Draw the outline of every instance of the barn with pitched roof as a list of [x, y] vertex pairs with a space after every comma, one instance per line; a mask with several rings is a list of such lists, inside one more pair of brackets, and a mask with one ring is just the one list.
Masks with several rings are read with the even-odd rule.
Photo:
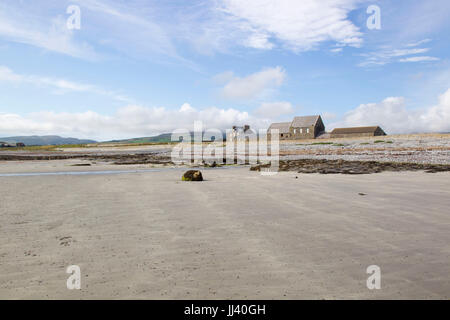
[[278, 130], [279, 134], [279, 139], [282, 140], [290, 139], [290, 130], [291, 122], [283, 122], [281, 123], [275, 123], [271, 124], [268, 130], [268, 135], [272, 134], [271, 133], [271, 130]]
[[292, 135], [292, 139], [314, 139], [321, 133], [325, 132], [325, 127], [323, 123], [322, 119], [320, 115], [316, 115], [312, 116], [299, 116], [294, 118], [291, 124], [290, 130]]
[[279, 130], [279, 139], [282, 140], [309, 139], [313, 139], [325, 131], [325, 127], [323, 123], [322, 119], [320, 115], [313, 116], [303, 116], [295, 117], [292, 122], [272, 123], [268, 130], [268, 133], [270, 136], [271, 130]]
[[338, 128], [334, 129], [331, 133], [331, 138], [335, 138], [358, 137], [382, 136], [386, 135], [386, 134], [382, 128], [378, 126], [370, 126], [366, 127], [358, 127], [342, 128]]

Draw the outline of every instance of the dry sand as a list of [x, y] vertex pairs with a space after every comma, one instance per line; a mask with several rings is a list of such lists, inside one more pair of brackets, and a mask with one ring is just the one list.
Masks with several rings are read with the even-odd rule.
[[[244, 167], [236, 168], [203, 170], [206, 182], [180, 182], [182, 169], [167, 169], [157, 172], [87, 175], [0, 176], [0, 299], [42, 299], [137, 298], [150, 299], [339, 299], [348, 298], [405, 299], [450, 299], [450, 173], [429, 174], [418, 172], [384, 173], [360, 176], [301, 174], [283, 172], [273, 176], [263, 176]], [[0, 173], [29, 172], [121, 170], [145, 169], [150, 166], [114, 166], [100, 164], [94, 167], [71, 167], [80, 160], [0, 163]], [[81, 290], [67, 290], [65, 269], [70, 265], [80, 265], [82, 275]], [[381, 267], [381, 290], [368, 290], [366, 286], [366, 267], [374, 264]]]

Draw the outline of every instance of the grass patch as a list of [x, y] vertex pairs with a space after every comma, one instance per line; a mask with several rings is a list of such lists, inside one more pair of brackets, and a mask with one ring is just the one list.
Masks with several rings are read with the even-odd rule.
[[311, 145], [331, 145], [334, 143], [332, 142], [316, 142], [314, 143], [309, 144]]
[[383, 140], [377, 140], [373, 142], [376, 144], [379, 143], [385, 143], [385, 141]]
[[344, 144], [333, 144], [333, 146], [336, 146], [341, 147], [346, 145]]
[[14, 151], [18, 150], [29, 151], [55, 151], [60, 148], [86, 148], [90, 147], [89, 145], [85, 144], [71, 144], [67, 145], [54, 145], [34, 146], [16, 147], [4, 148], [0, 148], [1, 151]]
[[361, 143], [359, 144], [361, 145], [368, 145], [371, 143], [365, 142]]
[[58, 147], [56, 146], [50, 146], [46, 145], [48, 146], [31, 146], [19, 147], [7, 148], [10, 150], [17, 150], [34, 151], [53, 151]]
[[332, 145], [335, 143], [331, 142], [316, 142], [312, 143], [297, 143], [296, 145], [306, 146], [319, 145]]
[[165, 145], [171, 145], [180, 143], [179, 141], [176, 141], [172, 142], [154, 142], [134, 143], [125, 143], [119, 142], [121, 143], [116, 143], [106, 142], [95, 145], [97, 147], [131, 147], [146, 146]]
[[59, 148], [88, 148], [89, 146], [85, 144], [70, 144], [68, 145], [57, 145], [54, 147]]

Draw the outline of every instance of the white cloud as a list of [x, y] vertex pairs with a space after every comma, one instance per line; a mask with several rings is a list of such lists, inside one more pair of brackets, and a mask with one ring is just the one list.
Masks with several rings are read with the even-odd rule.
[[383, 49], [378, 51], [362, 54], [361, 56], [365, 57], [365, 61], [361, 62], [358, 66], [362, 67], [375, 66], [380, 66], [388, 64], [394, 62], [412, 62], [431, 61], [440, 60], [437, 58], [431, 57], [427, 57], [424, 59], [420, 59], [424, 56], [419, 57], [414, 55], [426, 53], [431, 49], [429, 48], [402, 48], [398, 49]]
[[79, 4], [81, 8], [87, 12], [93, 12], [95, 17], [95, 25], [88, 25], [93, 30], [98, 29], [104, 38], [103, 44], [116, 50], [129, 55], [143, 56], [150, 53], [157, 54], [161, 57], [167, 56], [188, 63], [188, 61], [178, 55], [177, 51], [169, 31], [172, 30], [164, 22], [158, 19], [158, 14], [151, 8], [153, 7], [139, 1], [127, 1], [126, 3], [117, 1], [89, 0], [72, 0]]
[[[177, 62], [193, 69], [198, 68], [195, 64], [179, 55], [173, 40], [177, 33], [178, 23], [172, 20], [176, 17], [172, 16], [169, 24], [168, 19], [160, 13], [163, 7], [144, 3], [139, 0], [125, 2], [121, 1], [87, 0], [65, 1], [49, 1], [36, 3], [32, 1], [12, 1], [8, 3], [0, 2], [0, 38], [10, 41], [29, 45], [50, 51], [82, 59], [95, 61], [108, 56], [116, 52], [139, 58], [151, 58], [160, 62]], [[66, 12], [67, 6], [74, 3], [80, 6], [81, 12], [81, 30], [69, 30], [66, 25], [66, 21], [69, 16]]]
[[259, 108], [255, 111], [255, 114], [263, 118], [270, 119], [275, 119], [279, 117], [280, 116], [290, 114], [294, 112], [294, 110], [291, 103], [287, 102], [266, 102], [261, 104]]
[[104, 115], [91, 111], [80, 113], [67, 113], [43, 112], [31, 113], [23, 116], [10, 113], [0, 113], [0, 136], [23, 135], [34, 135], [55, 134], [65, 136], [103, 140], [147, 136], [163, 133], [171, 132], [175, 129], [181, 129], [192, 130], [194, 121], [203, 121], [205, 128], [228, 129], [235, 125], [249, 124], [256, 128], [266, 128], [269, 124], [268, 120], [263, 120], [250, 115], [246, 112], [231, 109], [221, 109], [214, 107], [198, 110], [184, 103], [180, 109], [172, 110], [161, 107], [150, 108], [132, 105], [119, 109], [112, 115]]
[[431, 41], [431, 39], [424, 39], [422, 40], [411, 43], [410, 43], [405, 46], [410, 47], [414, 47], [419, 46], [423, 44], [427, 43]]
[[280, 67], [276, 67], [274, 68], [268, 68], [258, 72], [249, 75], [245, 77], [237, 77], [230, 73], [226, 73], [216, 76], [215, 79], [225, 80], [226, 82], [225, 86], [221, 89], [222, 96], [228, 99], [243, 100], [259, 98], [266, 96], [272, 92], [273, 90], [282, 85], [286, 77], [286, 72]]
[[269, 41], [269, 37], [268, 34], [262, 33], [255, 33], [251, 35], [250, 35], [246, 42], [247, 46], [258, 49], [270, 49], [274, 48], [274, 44]]
[[341, 47], [337, 48], [334, 48], [330, 50], [330, 52], [337, 53], [344, 51], [343, 50], [343, 48]]
[[400, 97], [393, 97], [387, 98], [379, 103], [375, 103], [363, 104], [352, 110], [345, 115], [342, 121], [337, 122], [330, 125], [331, 128], [342, 127], [380, 125], [386, 132], [391, 134], [402, 133], [427, 132], [450, 132], [450, 88], [446, 92], [439, 97], [437, 105], [426, 108], [413, 110], [409, 110], [406, 106], [404, 98]]
[[330, 41], [349, 46], [360, 46], [362, 42], [362, 34], [356, 26], [352, 23], [348, 17], [349, 12], [355, 9], [360, 0], [304, 0], [300, 1], [294, 0], [222, 0], [219, 10], [227, 15], [231, 25], [240, 29], [244, 38], [243, 44], [249, 47], [264, 49], [272, 48], [278, 42], [293, 51], [304, 51], [313, 49], [323, 42]]
[[125, 96], [112, 91], [105, 90], [96, 86], [88, 84], [79, 83], [67, 80], [33, 75], [27, 75], [17, 74], [7, 67], [0, 65], [0, 81], [13, 83], [16, 84], [29, 84], [40, 87], [47, 87], [58, 90], [55, 93], [76, 92], [87, 92], [107, 96], [118, 101], [129, 102], [132, 100]]
[[399, 62], [423, 62], [432, 61], [436, 61], [440, 60], [439, 58], [428, 56], [414, 56], [416, 57], [412, 57], [401, 59], [400, 58]]
[[74, 41], [73, 32], [66, 27], [66, 21], [61, 16], [48, 19], [38, 19], [36, 12], [30, 12], [31, 4], [20, 4], [12, 6], [5, 3], [0, 3], [0, 36], [7, 40], [30, 45], [47, 50], [83, 59], [94, 60], [98, 58], [92, 47], [85, 43], [81, 43]]

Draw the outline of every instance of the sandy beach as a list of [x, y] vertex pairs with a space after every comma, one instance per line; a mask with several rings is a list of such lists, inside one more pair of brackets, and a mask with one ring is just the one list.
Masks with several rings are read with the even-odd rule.
[[[206, 182], [180, 182], [184, 168], [157, 168], [147, 165], [116, 166], [102, 163], [92, 167], [71, 166], [85, 160], [72, 159], [48, 161], [7, 161], [0, 164], [0, 299], [276, 299], [450, 299], [450, 173], [388, 172], [360, 176], [307, 174], [281, 172], [273, 176], [263, 176], [244, 167], [202, 169]], [[70, 264], [81, 267], [81, 290], [68, 290], [66, 269]], [[368, 290], [366, 267], [377, 264], [381, 269], [381, 290]], [[48, 173], [44, 175], [27, 175], [27, 173]], [[97, 173], [110, 170], [123, 172]]]

